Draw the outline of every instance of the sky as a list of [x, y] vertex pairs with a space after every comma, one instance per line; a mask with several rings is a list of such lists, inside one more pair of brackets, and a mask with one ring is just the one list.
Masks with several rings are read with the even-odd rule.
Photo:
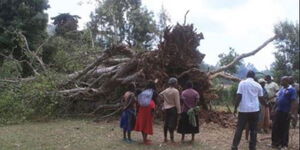
[[[240, 54], [249, 52], [255, 49], [268, 39], [274, 35], [273, 30], [274, 25], [281, 21], [287, 20], [293, 22], [299, 22], [299, 0], [142, 0], [143, 5], [150, 10], [152, 10], [157, 17], [162, 6], [166, 9], [171, 19], [171, 26], [177, 23], [183, 23], [185, 13], [189, 9], [189, 13], [187, 16], [187, 23], [193, 23], [198, 32], [203, 32], [205, 40], [201, 40], [200, 46], [198, 48], [202, 53], [206, 54], [204, 62], [212, 65], [216, 65], [219, 59], [217, 54], [224, 53], [229, 53], [229, 47], [234, 48], [236, 52]], [[47, 11], [50, 18], [61, 13], [69, 13], [80, 16], [79, 25], [81, 29], [85, 28], [85, 24], [90, 20], [90, 14], [97, 6], [95, 0], [49, 0], [50, 7]], [[273, 54], [276, 50], [272, 43], [266, 47], [255, 55], [244, 59], [244, 63], [252, 63], [257, 69], [262, 70], [269, 69], [271, 64], [275, 59]]]

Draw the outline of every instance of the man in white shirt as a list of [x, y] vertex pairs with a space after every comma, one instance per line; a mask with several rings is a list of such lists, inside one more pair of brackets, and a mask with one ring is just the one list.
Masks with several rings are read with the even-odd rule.
[[237, 96], [234, 113], [238, 112], [236, 111], [238, 106], [239, 110], [237, 126], [234, 137], [232, 145], [232, 150], [238, 150], [238, 146], [240, 142], [242, 134], [242, 132], [246, 125], [247, 124], [249, 125], [250, 135], [249, 149], [252, 150], [256, 150], [257, 127], [257, 125], [259, 117], [259, 112], [260, 110], [259, 105], [260, 101], [263, 105], [266, 105], [264, 101], [263, 100], [263, 90], [260, 84], [255, 81], [254, 82], [255, 77], [255, 73], [254, 72], [250, 70], [247, 74], [247, 79], [240, 82], [238, 88], [237, 92]]

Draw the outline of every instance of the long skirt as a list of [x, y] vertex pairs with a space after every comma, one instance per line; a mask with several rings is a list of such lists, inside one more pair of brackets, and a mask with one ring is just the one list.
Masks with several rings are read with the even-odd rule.
[[153, 101], [151, 101], [149, 106], [145, 107], [140, 106], [139, 109], [137, 116], [137, 118], [134, 130], [136, 131], [140, 131], [144, 133], [152, 135], [153, 133], [153, 121], [154, 117], [152, 112], [154, 112], [155, 104]]
[[186, 134], [199, 133], [199, 124], [198, 115], [195, 115], [196, 119], [196, 126], [193, 126], [189, 121], [189, 117], [186, 112], [182, 112], [184, 113], [181, 113], [181, 115], [178, 126], [177, 132], [181, 134]]
[[134, 128], [136, 119], [135, 114], [135, 110], [133, 109], [127, 109], [123, 111], [121, 117], [120, 122], [120, 126], [123, 130], [129, 132], [127, 131], [132, 131]]
[[164, 113], [164, 128], [166, 128], [172, 131], [174, 131], [176, 129], [177, 125], [177, 111], [176, 107], [171, 107], [173, 108], [166, 109]]

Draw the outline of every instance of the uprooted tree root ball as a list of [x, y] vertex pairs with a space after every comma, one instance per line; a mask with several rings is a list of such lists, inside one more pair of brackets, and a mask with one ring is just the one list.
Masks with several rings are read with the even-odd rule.
[[144, 88], [146, 83], [151, 80], [156, 82], [157, 90], [161, 91], [167, 87], [166, 81], [171, 77], [177, 77], [179, 84], [179, 89], [182, 90], [185, 82], [189, 80], [194, 83], [194, 87], [200, 94], [200, 103], [203, 110], [209, 110], [204, 114], [200, 115], [204, 120], [218, 123], [225, 127], [232, 125], [225, 121], [215, 121], [218, 120], [224, 120], [224, 113], [220, 113], [212, 112], [210, 105], [210, 101], [217, 98], [216, 90], [211, 87], [211, 80], [216, 77], [221, 77], [236, 81], [241, 80], [229, 74], [224, 72], [228, 68], [236, 63], [243, 58], [251, 56], [255, 54], [276, 38], [276, 36], [269, 39], [256, 49], [248, 53], [241, 54], [228, 64], [210, 72], [204, 72], [200, 70], [200, 65], [205, 56], [197, 48], [204, 37], [202, 33], [197, 33], [193, 25], [183, 25], [177, 24], [176, 26], [166, 28], [164, 32], [164, 41], [158, 44], [157, 50], [151, 51], [136, 52], [126, 45], [115, 45], [106, 50], [98, 57], [96, 61], [82, 70], [69, 75], [69, 80], [61, 85], [60, 92], [70, 103], [68, 112], [72, 111], [91, 115], [100, 114], [101, 118], [111, 116], [121, 111], [120, 98], [125, 91], [127, 86], [131, 83], [135, 83], [138, 88]]

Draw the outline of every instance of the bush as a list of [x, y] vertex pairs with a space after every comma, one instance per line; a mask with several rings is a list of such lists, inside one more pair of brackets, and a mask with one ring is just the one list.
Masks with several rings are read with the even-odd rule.
[[220, 105], [229, 104], [233, 104], [233, 103], [235, 100], [235, 96], [237, 91], [238, 85], [237, 83], [234, 83], [232, 84], [228, 87], [223, 88], [219, 91], [218, 92], [219, 98], [213, 101], [215, 103], [213, 104]]
[[60, 96], [56, 94], [55, 89], [56, 91], [56, 86], [59, 80], [62, 80], [61, 76], [48, 72], [47, 75], [38, 76], [36, 80], [32, 81], [22, 82], [15, 84], [7, 84], [5, 89], [0, 92], [0, 124], [9, 124], [18, 123], [22, 122], [26, 120], [32, 120], [42, 118], [46, 118], [53, 117], [58, 114], [64, 108], [63, 105], [65, 105], [63, 101], [59, 101], [61, 100]]

